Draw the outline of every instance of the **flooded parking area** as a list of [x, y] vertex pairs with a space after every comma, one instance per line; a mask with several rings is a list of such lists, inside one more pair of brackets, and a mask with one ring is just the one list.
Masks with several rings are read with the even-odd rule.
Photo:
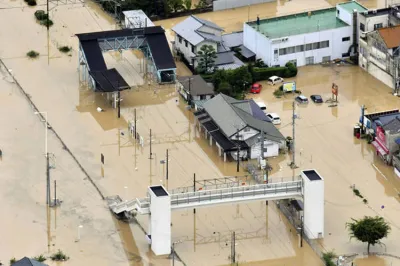
[[[118, 120], [116, 110], [111, 108], [101, 93], [96, 94], [78, 82], [78, 43], [74, 33], [116, 29], [115, 23], [93, 3], [60, 6], [52, 9], [51, 16], [55, 24], [50, 30], [50, 65], [47, 59], [47, 41], [45, 28], [35, 23], [33, 14], [44, 2], [35, 8], [26, 7], [24, 2], [0, 0], [0, 22], [0, 57], [40, 111], [47, 111], [49, 122], [105, 196], [119, 195], [124, 199], [143, 197], [149, 185], [163, 184], [170, 189], [193, 184], [193, 173], [198, 180], [246, 174], [243, 170], [236, 172], [235, 163], [224, 163], [214, 147], [210, 147], [195, 129], [194, 118], [172, 86], [146, 85], [141, 78], [141, 56], [135, 52], [111, 53], [105, 54], [108, 67], [116, 67], [132, 86], [145, 84], [122, 93], [121, 116]], [[0, 132], [0, 145], [2, 150], [0, 195], [4, 212], [14, 214], [16, 209], [23, 211], [2, 219], [0, 257], [3, 262], [12, 257], [33, 256], [62, 249], [71, 257], [70, 265], [170, 265], [171, 260], [166, 257], [155, 257], [149, 248], [142, 227], [147, 230], [148, 216], [137, 217], [139, 224], [126, 224], [113, 218], [107, 206], [82, 172], [54, 135], [49, 134], [49, 151], [56, 155], [55, 166], [51, 171], [59, 186], [59, 197], [65, 201], [59, 209], [47, 211], [45, 204], [45, 186], [44, 133], [43, 126], [17, 88], [3, 68], [0, 82], [1, 120], [6, 129]], [[339, 106], [331, 109], [328, 105], [297, 107], [297, 174], [304, 168], [316, 168], [325, 177], [325, 215], [326, 237], [321, 243], [326, 250], [334, 249], [338, 254], [359, 253], [365, 252], [365, 245], [354, 241], [350, 242], [343, 224], [352, 217], [358, 218], [364, 215], [382, 215], [392, 224], [392, 232], [387, 240], [385, 252], [394, 255], [399, 248], [399, 183], [392, 170], [382, 164], [368, 144], [353, 138], [352, 128], [360, 113], [360, 105], [365, 104], [370, 112], [394, 108], [399, 104], [398, 99], [390, 95], [389, 89], [356, 67], [345, 66], [335, 67], [312, 66], [301, 68], [295, 81], [306, 96], [317, 92], [325, 98], [329, 97], [331, 82], [337, 83], [340, 87]], [[187, 265], [224, 265], [229, 263], [231, 231], [236, 231], [238, 262], [253, 265], [321, 265], [321, 261], [308, 245], [299, 249], [299, 236], [273, 203], [254, 202], [197, 209], [196, 214], [191, 210], [172, 212], [172, 237], [178, 254]], [[265, 85], [262, 93], [255, 97], [268, 103], [268, 109], [279, 114], [282, 120], [281, 131], [286, 136], [291, 134], [291, 104], [294, 96], [277, 99], [272, 96], [273, 88]], [[226, 32], [238, 30], [248, 16], [244, 8], [199, 15], [227, 27]], [[265, 17], [293, 12], [316, 1], [276, 1], [265, 6]], [[290, 161], [289, 154], [270, 160], [274, 168], [272, 178], [290, 178], [294, 173], [287, 165]], [[129, 136], [128, 123], [134, 119], [136, 111], [138, 133], [143, 137], [143, 147]], [[360, 258], [359, 265], [373, 265], [375, 261], [395, 265], [397, 260], [375, 258]], [[370, 202], [366, 206], [356, 198], [349, 187], [354, 184]], [[70, 56], [58, 53], [58, 45], [70, 45], [73, 49]], [[32, 48], [42, 54], [37, 60], [29, 60], [24, 55]], [[167, 181], [165, 163], [167, 148], [169, 153], [169, 177]], [[178, 62], [178, 75], [189, 74], [188, 70]], [[75, 242], [79, 224], [83, 225], [80, 242]], [[251, 6], [249, 16], [255, 17], [261, 9]], [[158, 21], [168, 30], [175, 21]], [[319, 0], [316, 8], [333, 4]], [[15, 17], [21, 19], [16, 23], [7, 23]], [[366, 5], [375, 5], [373, 1], [364, 1]], [[105, 158], [104, 165], [100, 160], [102, 154]], [[15, 231], [21, 232], [15, 239]], [[104, 112], [97, 112], [99, 106]], [[385, 206], [384, 212], [379, 208]]]

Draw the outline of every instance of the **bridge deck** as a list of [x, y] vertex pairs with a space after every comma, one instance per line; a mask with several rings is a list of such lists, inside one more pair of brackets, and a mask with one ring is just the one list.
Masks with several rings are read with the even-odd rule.
[[[212, 205], [231, 203], [238, 202], [260, 200], [273, 200], [293, 198], [302, 197], [302, 180], [295, 180], [297, 181], [284, 182], [267, 184], [240, 186], [242, 187], [223, 188], [176, 194], [171, 195], [171, 210], [174, 210], [187, 208], [202, 207]], [[129, 212], [136, 211], [140, 214], [150, 214], [150, 198], [139, 199], [123, 202], [110, 204], [110, 208], [114, 213], [118, 214], [122, 212]]]

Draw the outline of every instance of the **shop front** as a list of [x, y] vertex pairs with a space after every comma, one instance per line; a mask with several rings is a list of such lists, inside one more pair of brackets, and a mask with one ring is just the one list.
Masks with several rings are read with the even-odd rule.
[[376, 135], [375, 139], [371, 144], [375, 147], [376, 151], [376, 154], [382, 158], [385, 162], [386, 164], [390, 164], [391, 163], [390, 161], [389, 150], [386, 145], [386, 138], [385, 133], [382, 127], [380, 126], [379, 125], [376, 129]]

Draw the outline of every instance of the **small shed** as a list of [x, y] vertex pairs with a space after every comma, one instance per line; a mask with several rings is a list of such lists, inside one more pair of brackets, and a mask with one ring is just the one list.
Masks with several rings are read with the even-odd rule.
[[209, 84], [199, 75], [194, 75], [192, 76], [188, 76], [178, 77], [177, 89], [184, 99], [188, 100], [188, 95], [190, 95], [191, 99], [191, 100], [195, 101], [202, 100], [207, 100], [211, 99], [214, 94], [214, 89], [212, 85], [213, 84]]

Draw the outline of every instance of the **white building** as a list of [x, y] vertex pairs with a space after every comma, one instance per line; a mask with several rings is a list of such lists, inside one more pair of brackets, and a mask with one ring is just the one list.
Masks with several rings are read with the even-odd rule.
[[230, 69], [234, 69], [244, 65], [238, 58], [234, 56], [234, 52], [230, 51], [230, 47], [225, 47], [223, 43], [222, 34], [224, 30], [214, 23], [199, 18], [192, 15], [191, 16], [174, 26], [171, 30], [175, 32], [175, 39], [173, 43], [173, 48], [176, 53], [183, 55], [187, 62], [194, 68], [196, 68], [198, 64], [196, 58], [196, 56], [203, 45], [211, 45], [217, 53], [217, 57], [215, 61], [216, 68]]
[[400, 15], [399, 8], [395, 6], [392, 7], [364, 12], [358, 14], [359, 28], [359, 66], [365, 70], [370, 74], [393, 89], [399, 87], [399, 52], [398, 48], [400, 44], [400, 26]]
[[155, 26], [154, 24], [147, 16], [142, 10], [132, 10], [128, 11], [123, 11], [123, 12], [125, 19], [125, 27], [128, 28], [140, 28], [151, 27]]
[[355, 1], [338, 4], [335, 8], [331, 8], [307, 12], [285, 16], [248, 22], [244, 24], [244, 46], [256, 54], [256, 59], [262, 59], [268, 66], [283, 66], [288, 62], [292, 62], [298, 66], [319, 63], [349, 56], [355, 52], [357, 39], [357, 27], [356, 29], [357, 12], [365, 12], [367, 9]]

